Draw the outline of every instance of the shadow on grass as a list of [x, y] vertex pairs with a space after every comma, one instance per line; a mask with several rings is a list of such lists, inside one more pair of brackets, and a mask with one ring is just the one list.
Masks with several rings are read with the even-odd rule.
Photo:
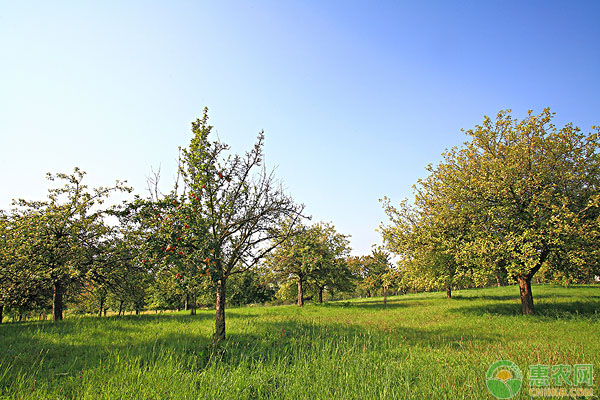
[[[170, 314], [150, 314], [98, 317], [87, 316], [67, 318], [61, 321], [54, 322], [51, 320], [37, 321], [15, 322], [0, 324], [0, 337], [10, 334], [20, 336], [42, 329], [49, 333], [57, 332], [62, 335], [75, 334], [85, 330], [98, 328], [107, 324], [111, 324], [113, 329], [124, 332], [137, 332], [144, 329], [149, 326], [165, 321], [177, 321], [181, 323], [190, 323], [196, 321], [214, 318], [214, 314], [205, 312], [194, 315], [174, 313]], [[127, 323], [135, 323], [135, 328]]]
[[336, 354], [352, 354], [358, 352], [372, 352], [378, 354], [393, 352], [407, 352], [408, 347], [422, 347], [428, 349], [452, 348], [457, 350], [478, 344], [489, 344], [499, 341], [501, 337], [499, 334], [475, 334], [459, 330], [454, 327], [446, 327], [423, 329], [400, 326], [370, 329], [364, 326], [355, 324], [333, 323], [319, 324], [290, 320], [279, 322], [260, 322], [255, 325], [255, 330], [259, 333], [230, 333], [224, 343], [218, 349], [218, 360], [229, 365], [238, 365], [242, 359], [254, 362], [266, 363], [284, 358], [290, 363], [304, 363], [307, 356], [332, 353], [330, 357], [336, 357]]
[[410, 304], [397, 301], [397, 298], [392, 300], [388, 300], [387, 304], [383, 304], [383, 300], [355, 301], [352, 302], [344, 301], [329, 302], [317, 305], [317, 306], [322, 307], [332, 308], [359, 309], [382, 310], [389, 310], [393, 309], [402, 308], [409, 306]]
[[519, 299], [519, 294], [518, 292], [514, 295], [490, 295], [470, 296], [466, 296], [459, 294], [453, 294], [451, 299], [458, 300], [474, 301], [477, 300], [496, 300], [500, 301], [513, 300]]
[[[453, 295], [451, 299], [472, 301], [475, 300], [492, 300], [497, 301], [520, 300], [520, 295], [518, 290], [512, 295], [488, 295], [470, 296], [466, 296], [459, 294]], [[573, 296], [564, 295], [548, 294], [542, 294], [536, 295], [534, 292], [534, 298], [537, 299], [565, 298], [572, 298]], [[597, 296], [591, 296], [594, 297], [599, 297]]]
[[[534, 296], [534, 306], [537, 317], [545, 317], [561, 319], [563, 318], [592, 317], [596, 317], [600, 318], [600, 301], [592, 299], [584, 301], [575, 300], [570, 302], [548, 302], [540, 301], [536, 302], [537, 299], [551, 298], [556, 296]], [[452, 309], [453, 312], [457, 312], [466, 315], [480, 316], [490, 314], [506, 316], [521, 316], [521, 304], [518, 298], [514, 298], [515, 302], [507, 303], [488, 303], [475, 306], [457, 307]]]

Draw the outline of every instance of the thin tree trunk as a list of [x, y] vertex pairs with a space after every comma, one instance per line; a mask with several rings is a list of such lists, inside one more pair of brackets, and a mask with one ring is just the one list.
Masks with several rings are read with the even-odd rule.
[[196, 308], [197, 310], [196, 303], [196, 296], [195, 294], [193, 295], [188, 295], [187, 299], [186, 300], [187, 302], [187, 306], [190, 311], [190, 315], [196, 315]]
[[121, 316], [122, 312], [122, 307], [124, 302], [125, 301], [121, 300], [119, 306], [119, 310], [118, 315]]
[[371, 293], [370, 290], [367, 290], [366, 295], [367, 298], [370, 298], [371, 297]]
[[446, 292], [447, 298], [451, 298], [452, 294], [452, 290], [450, 286], [447, 286], [446, 288]]
[[53, 286], [53, 321], [63, 320], [63, 290], [62, 286], [60, 282], [56, 281]]
[[100, 299], [100, 305], [99, 310], [98, 317], [102, 317], [102, 313], [104, 305], [104, 299], [102, 296]]
[[299, 277], [298, 280], [298, 298], [297, 303], [299, 307], [303, 307], [304, 302], [303, 291], [303, 282], [301, 277]]
[[520, 289], [520, 294], [522, 306], [522, 315], [534, 315], [535, 313], [531, 288], [531, 276], [519, 276], [518, 281]]
[[186, 293], [184, 297], [184, 310], [187, 311], [189, 310], [189, 293]]
[[107, 315], [107, 312], [108, 308], [104, 308], [104, 312], [102, 313], [104, 313], [104, 317], [108, 316]]
[[383, 288], [384, 294], [384, 305], [388, 304], [387, 303], [387, 287], [385, 287]]
[[318, 297], [319, 303], [323, 304], [323, 288], [321, 287], [319, 287]]
[[225, 339], [225, 306], [226, 286], [226, 282], [224, 278], [223, 278], [218, 281], [217, 285], [216, 300], [216, 312], [215, 331], [214, 338], [215, 342], [217, 342]]
[[3, 317], [3, 307], [4, 307], [1, 303], [0, 306], [0, 324], [2, 323]]

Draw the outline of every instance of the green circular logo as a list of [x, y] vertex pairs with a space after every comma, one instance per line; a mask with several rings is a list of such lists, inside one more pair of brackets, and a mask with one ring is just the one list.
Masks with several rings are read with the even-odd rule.
[[522, 381], [523, 377], [520, 368], [514, 362], [507, 360], [499, 360], [490, 365], [486, 375], [486, 386], [492, 395], [499, 399], [509, 399], [517, 395], [522, 385]]

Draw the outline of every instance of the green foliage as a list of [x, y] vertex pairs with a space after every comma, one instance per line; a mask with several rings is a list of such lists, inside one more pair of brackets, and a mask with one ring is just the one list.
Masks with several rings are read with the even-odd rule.
[[[500, 112], [495, 122], [486, 117], [484, 124], [466, 132], [472, 138], [461, 151], [446, 153], [444, 166], [437, 169], [445, 176], [459, 172], [453, 179], [457, 193], [455, 199], [463, 203], [470, 199], [475, 238], [471, 241], [477, 252], [486, 256], [503, 258], [509, 275], [513, 277], [531, 277], [542, 267], [561, 273], [581, 272], [584, 267], [589, 275], [598, 270], [598, 205], [600, 170], [600, 144], [598, 130], [586, 135], [570, 123], [558, 129], [552, 123], [553, 114], [547, 109], [538, 116], [531, 114], [522, 121], [514, 120], [508, 112]], [[466, 178], [465, 170], [470, 178], [470, 185], [458, 184], [458, 180]]]
[[494, 275], [498, 280], [515, 279], [520, 282], [524, 313], [534, 313], [530, 288], [531, 278], [541, 269], [544, 275], [571, 282], [592, 277], [599, 273], [600, 213], [599, 209], [600, 145], [598, 129], [586, 135], [571, 124], [558, 128], [551, 123], [553, 115], [547, 108], [538, 116], [532, 114], [520, 121], [512, 118], [509, 111], [501, 111], [494, 122], [487, 116], [482, 124], [466, 132], [470, 139], [460, 148], [454, 148], [443, 154], [443, 161], [435, 167], [429, 166], [429, 176], [415, 185], [415, 203], [412, 207], [405, 201], [398, 207], [392, 206], [388, 199], [384, 199], [384, 208], [392, 223], [380, 227], [388, 249], [400, 256], [407, 270], [423, 272], [420, 277], [433, 284], [440, 278], [447, 287], [461, 280], [471, 280], [475, 283], [486, 284]]
[[392, 266], [389, 254], [384, 250], [380, 248], [374, 248], [371, 254], [364, 256], [359, 256], [349, 257], [347, 262], [353, 274], [356, 281], [356, 290], [359, 295], [369, 297], [373, 296], [381, 289], [386, 289], [399, 285], [397, 271]]
[[[315, 288], [320, 301], [322, 301], [322, 292], [327, 287], [330, 291], [339, 290], [347, 290], [351, 285], [351, 273], [346, 264], [345, 260], [350, 250], [348, 236], [338, 233], [332, 224], [318, 223], [311, 226], [299, 225], [291, 236], [277, 247], [266, 259], [266, 264], [275, 274], [279, 283], [282, 284], [293, 281], [298, 283], [298, 305], [302, 306], [304, 293], [303, 286], [307, 284]], [[285, 225], [280, 229], [288, 231], [289, 226]], [[288, 284], [282, 294], [286, 296]]]
[[[50, 189], [46, 201], [33, 201], [19, 200], [14, 203], [18, 206], [10, 215], [8, 225], [9, 229], [5, 230], [6, 252], [10, 252], [14, 255], [4, 258], [9, 270], [20, 271], [12, 276], [18, 278], [21, 285], [15, 293], [40, 293], [39, 288], [53, 288], [53, 306], [55, 319], [62, 319], [63, 297], [68, 290], [102, 275], [105, 262], [103, 257], [105, 246], [111, 230], [105, 223], [106, 209], [101, 208], [103, 203], [111, 192], [131, 190], [118, 181], [115, 186], [108, 188], [100, 187], [90, 190], [83, 182], [85, 173], [76, 167], [73, 174], [48, 174], [48, 179], [63, 181], [64, 186]], [[29, 304], [34, 297], [27, 295]]]
[[262, 304], [273, 300], [275, 295], [275, 290], [266, 282], [261, 279], [261, 275], [255, 271], [247, 271], [243, 273], [234, 275], [230, 278], [227, 293], [227, 303], [233, 306], [237, 306], [249, 304]]

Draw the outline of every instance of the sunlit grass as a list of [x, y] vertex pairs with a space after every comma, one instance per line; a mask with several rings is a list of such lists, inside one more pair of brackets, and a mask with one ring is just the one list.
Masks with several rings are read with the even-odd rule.
[[[199, 311], [195, 317], [180, 313], [101, 318], [93, 317], [67, 319], [59, 323], [35, 322], [0, 325], [0, 393], [3, 398], [178, 399], [216, 398], [225, 399], [271, 398], [276, 399], [387, 399], [391, 398], [442, 399], [475, 399], [492, 398], [485, 387], [485, 374], [489, 365], [498, 359], [509, 359], [517, 363], [526, 376], [530, 364], [594, 364], [596, 371], [600, 366], [600, 286], [582, 286], [568, 289], [550, 286], [534, 286], [537, 316], [521, 317], [517, 287], [456, 291], [449, 301], [443, 293], [427, 293], [394, 297], [384, 306], [381, 298], [329, 303], [322, 305], [236, 308], [227, 310], [227, 340], [216, 347], [210, 341], [214, 323], [214, 311]], [[516, 398], [529, 398], [525, 389]]]

